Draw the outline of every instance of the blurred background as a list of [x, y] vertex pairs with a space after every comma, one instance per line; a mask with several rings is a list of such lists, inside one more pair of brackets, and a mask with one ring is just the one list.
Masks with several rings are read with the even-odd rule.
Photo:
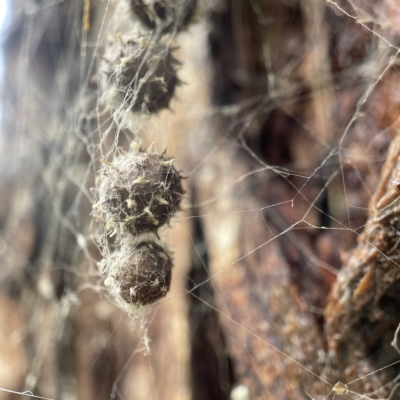
[[[395, 0], [341, 0], [336, 2], [313, 0], [125, 0], [0, 0], [1, 45], [0, 226], [0, 399], [19, 399], [39, 396], [49, 399], [174, 399], [191, 400], [318, 399], [397, 398], [400, 368], [396, 330], [400, 321], [400, 292], [398, 184], [400, 86], [399, 66], [400, 4]], [[98, 172], [103, 158], [111, 160], [120, 147], [127, 150], [131, 141], [138, 139], [145, 150], [154, 142], [157, 152], [166, 150], [184, 179], [186, 197], [178, 214], [158, 232], [175, 260], [171, 288], [165, 298], [131, 315], [120, 308], [107, 289], [101, 265], [107, 228], [93, 216], [92, 207], [98, 199]], [[158, 41], [171, 49], [181, 64], [177, 75], [183, 84], [176, 88], [169, 108], [154, 114], [134, 113], [119, 115], [108, 106], [109, 96], [101, 85], [101, 64], [108, 38], [132, 37], [147, 45]]]

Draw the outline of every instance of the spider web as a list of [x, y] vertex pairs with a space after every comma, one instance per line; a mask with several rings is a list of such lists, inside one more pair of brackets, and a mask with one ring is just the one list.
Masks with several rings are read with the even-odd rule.
[[[4, 37], [5, 75], [2, 88], [1, 181], [1, 271], [0, 385], [3, 398], [165, 399], [214, 398], [248, 399], [265, 398], [393, 398], [398, 397], [398, 353], [390, 344], [397, 327], [396, 296], [390, 292], [374, 321], [378, 326], [387, 315], [387, 330], [363, 332], [368, 324], [359, 322], [360, 340], [346, 349], [340, 334], [351, 343], [352, 324], [338, 318], [339, 329], [332, 333], [336, 322], [323, 322], [328, 293], [337, 278], [346, 282], [346, 270], [339, 272], [340, 266], [367, 265], [374, 257], [388, 269], [399, 267], [398, 246], [397, 190], [379, 182], [385, 160], [395, 160], [398, 119], [398, 7], [397, 3], [329, 2], [325, 4], [303, 0], [294, 6], [289, 2], [265, 8], [264, 2], [199, 2], [198, 21], [181, 33], [174, 27], [167, 33], [149, 30], [133, 18], [127, 1], [33, 1], [13, 3], [12, 23]], [[183, 177], [187, 195], [179, 212], [157, 232], [174, 260], [171, 290], [164, 299], [139, 311], [129, 312], [120, 308], [104, 282], [107, 277], [100, 263], [119, 247], [119, 238], [112, 238], [103, 218], [94, 218], [92, 206], [98, 203], [102, 162], [111, 163], [134, 142], [139, 142], [142, 149], [166, 153]], [[177, 88], [168, 110], [153, 114], [132, 111], [131, 99], [125, 98], [110, 106], [110, 95], [99, 82], [108, 39], [145, 36], [144, 47], [162, 42], [182, 64], [177, 76], [185, 84]], [[385, 247], [363, 232], [378, 226], [377, 203], [390, 214], [391, 226], [383, 225]], [[371, 289], [367, 274], [353, 276], [346, 289], [361, 296]], [[252, 14], [254, 32], [243, 25], [245, 12]], [[389, 184], [396, 169], [389, 166], [382, 173]], [[224, 37], [223, 26], [229, 22], [233, 37]], [[372, 351], [362, 341], [371, 332]], [[249, 47], [252, 39], [260, 53], [254, 56]], [[328, 36], [335, 45], [333, 55], [327, 43]], [[132, 89], [139, 99], [140, 81]]]

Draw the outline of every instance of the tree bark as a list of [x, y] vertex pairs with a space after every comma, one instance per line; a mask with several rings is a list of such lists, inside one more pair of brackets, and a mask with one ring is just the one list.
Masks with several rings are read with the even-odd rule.
[[[4, 40], [5, 78], [2, 88], [3, 105], [0, 202], [1, 254], [0, 285], [0, 399], [18, 399], [25, 390], [46, 398], [113, 399], [326, 399], [328, 394], [359, 398], [396, 398], [399, 370], [398, 338], [399, 314], [399, 158], [398, 111], [400, 106], [397, 44], [400, 9], [391, 2], [327, 2], [312, 0], [222, 0], [214, 4], [198, 1], [197, 23], [169, 40], [179, 47], [176, 57], [184, 64], [178, 78], [187, 84], [179, 87], [171, 105], [173, 112], [163, 111], [153, 117], [136, 116], [134, 128], [121, 127], [99, 106], [102, 94], [96, 84], [97, 58], [107, 29], [125, 32], [133, 24], [128, 13], [113, 17], [116, 4], [93, 1], [50, 4], [15, 2], [13, 20]], [[139, 136], [145, 149], [155, 140], [157, 150], [177, 159], [175, 164], [185, 178], [187, 197], [177, 218], [159, 233], [174, 251], [173, 281], [167, 297], [134, 317], [127, 315], [108, 294], [98, 263], [101, 259], [95, 222], [90, 217], [101, 156], [116, 145], [127, 148], [130, 140]]]

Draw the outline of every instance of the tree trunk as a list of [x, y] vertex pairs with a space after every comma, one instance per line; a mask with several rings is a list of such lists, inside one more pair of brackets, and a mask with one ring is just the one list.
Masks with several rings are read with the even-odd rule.
[[[125, 1], [107, 2], [90, 0], [71, 2], [14, 1], [12, 23], [4, 35], [5, 75], [2, 87], [1, 185], [0, 354], [0, 399], [40, 396], [49, 399], [227, 399], [238, 400], [273, 399], [380, 398], [397, 398], [399, 365], [400, 282], [399, 257], [400, 138], [398, 134], [399, 75], [397, 70], [400, 8], [391, 1], [322, 2], [315, 0], [237, 0], [168, 2]], [[167, 246], [174, 262], [172, 285], [166, 297], [151, 305], [131, 313], [119, 307], [117, 299], [110, 294], [101, 259], [118, 250], [120, 237], [111, 235], [104, 221], [95, 220], [101, 168], [128, 149], [131, 141], [139, 139], [144, 150], [154, 142], [157, 151], [175, 159], [175, 167], [184, 178], [186, 197], [177, 215], [157, 233]], [[110, 98], [102, 83], [102, 62], [107, 62], [107, 35], [118, 42], [128, 35], [147, 47], [152, 40], [172, 50], [182, 65], [177, 76], [184, 84], [177, 87], [169, 109], [151, 114], [110, 109]], [[123, 57], [105, 81], [106, 86], [129, 60]]]

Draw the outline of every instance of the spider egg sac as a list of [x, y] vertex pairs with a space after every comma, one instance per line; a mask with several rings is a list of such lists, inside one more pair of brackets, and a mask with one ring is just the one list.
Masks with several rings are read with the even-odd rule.
[[161, 43], [148, 43], [146, 39], [117, 37], [107, 45], [100, 68], [100, 85], [105, 93], [108, 105], [112, 110], [121, 109], [133, 112], [142, 112], [147, 114], [156, 113], [162, 109], [168, 108], [176, 87], [180, 82], [177, 76], [177, 69], [180, 64], [173, 56], [170, 49]]
[[133, 235], [137, 235], [146, 232], [155, 232], [160, 227], [169, 221], [176, 212], [178, 208], [184, 193], [181, 182], [181, 177], [172, 165], [174, 160], [155, 153], [132, 150], [117, 157], [112, 164], [104, 167], [100, 173], [99, 203], [107, 226], [121, 231], [127, 231]]
[[108, 277], [104, 283], [110, 288], [111, 293], [117, 297], [123, 305], [129, 304], [135, 307], [140, 307], [151, 304], [165, 296], [169, 290], [171, 281], [171, 271], [173, 264], [171, 258], [161, 246], [150, 240], [144, 240], [130, 245], [126, 244], [117, 252], [112, 255], [108, 264]]
[[178, 32], [185, 29], [193, 22], [196, 11], [197, 0], [165, 0], [149, 1], [147, 5], [143, 2], [139, 0], [130, 0], [132, 12], [135, 20], [139, 21], [142, 27], [147, 30], [158, 30], [159, 33], [166, 34], [176, 31]]

